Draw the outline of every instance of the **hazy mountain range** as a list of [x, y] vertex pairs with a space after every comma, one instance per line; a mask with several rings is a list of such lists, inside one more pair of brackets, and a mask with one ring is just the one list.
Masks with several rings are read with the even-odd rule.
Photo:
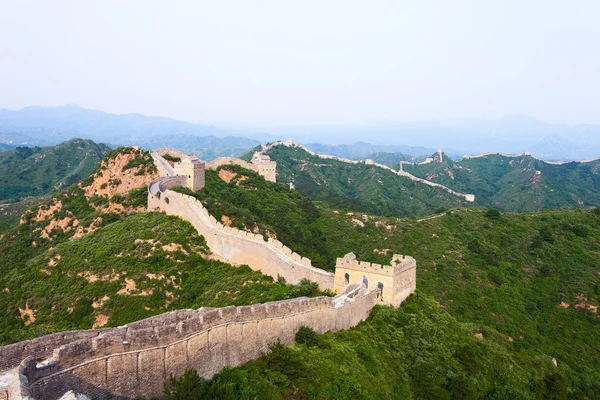
[[364, 124], [348, 126], [275, 126], [265, 129], [246, 128], [242, 126], [226, 129], [162, 117], [147, 116], [139, 114], [110, 114], [102, 111], [90, 110], [74, 105], [47, 107], [32, 106], [16, 111], [0, 108], [0, 144], [11, 145], [51, 145], [76, 137], [86, 138], [112, 145], [138, 145], [146, 149], [167, 146], [194, 153], [203, 158], [208, 159], [224, 155], [239, 156], [262, 142], [291, 137], [315, 151], [351, 158], [359, 158], [380, 152], [399, 153], [415, 156], [432, 153], [438, 148], [443, 148], [445, 153], [455, 158], [465, 154], [476, 154], [487, 152], [521, 153], [528, 151], [538, 158], [548, 160], [578, 160], [600, 157], [600, 125], [572, 125], [544, 123], [526, 115], [516, 115], [490, 120], [467, 120], [389, 124]]
[[76, 137], [89, 139], [108, 144], [114, 147], [118, 145], [136, 145], [145, 149], [165, 147], [174, 147], [180, 150], [196, 154], [202, 158], [209, 159], [221, 156], [240, 156], [260, 143], [256, 140], [230, 136], [214, 127], [185, 122], [163, 117], [156, 117], [137, 114], [111, 114], [100, 111], [90, 110], [74, 105], [67, 105], [60, 107], [27, 107], [18, 111], [0, 109], [0, 142], [7, 145], [44, 146], [56, 144]]

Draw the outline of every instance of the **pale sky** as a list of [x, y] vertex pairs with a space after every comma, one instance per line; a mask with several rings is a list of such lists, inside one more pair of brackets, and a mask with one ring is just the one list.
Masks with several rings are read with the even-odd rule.
[[491, 118], [522, 112], [548, 122], [600, 123], [600, 0], [456, 1], [348, 0], [132, 1], [50, 1], [0, 0], [0, 108], [18, 109], [30, 105], [61, 105], [70, 103], [114, 113], [136, 112], [215, 124], [350, 124], [368, 121], [393, 122], [471, 118]]

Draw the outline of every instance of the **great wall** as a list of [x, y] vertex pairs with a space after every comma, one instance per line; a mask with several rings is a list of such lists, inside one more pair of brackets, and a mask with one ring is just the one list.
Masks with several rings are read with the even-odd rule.
[[[475, 202], [475, 195], [471, 194], [466, 194], [457, 192], [443, 185], [420, 178], [417, 177], [407, 172], [402, 169], [402, 163], [400, 163], [400, 169], [397, 171], [388, 166], [377, 163], [370, 159], [364, 160], [353, 160], [335, 156], [316, 153], [304, 146], [296, 143], [290, 139], [286, 141], [277, 141], [267, 145], [262, 145], [262, 152], [263, 154], [270, 149], [276, 146], [296, 147], [300, 148], [313, 156], [323, 159], [327, 159], [334, 160], [346, 163], [357, 164], [363, 163], [367, 165], [372, 165], [391, 172], [397, 175], [405, 177], [414, 181], [422, 183], [429, 186], [441, 189], [453, 195], [464, 198], [468, 202]], [[440, 158], [441, 156], [441, 151], [438, 151]]]
[[[286, 344], [293, 344], [296, 331], [302, 326], [308, 326], [320, 333], [351, 328], [367, 318], [372, 308], [377, 304], [397, 306], [416, 289], [416, 262], [412, 257], [394, 255], [390, 266], [361, 262], [351, 253], [336, 261], [335, 274], [313, 267], [310, 260], [295, 253], [278, 241], [225, 226], [212, 217], [203, 205], [193, 197], [170, 190], [178, 185], [200, 191], [204, 185], [204, 171], [232, 163], [256, 171], [268, 180], [276, 181], [275, 164], [262, 152], [255, 154], [251, 163], [236, 159], [225, 158], [206, 163], [172, 149], [159, 149], [151, 153], [161, 177], [151, 182], [148, 187], [148, 210], [175, 215], [191, 223], [205, 239], [213, 256], [235, 265], [246, 265], [274, 278], [281, 276], [291, 283], [306, 279], [317, 283], [321, 289], [335, 291], [335, 297], [300, 298], [241, 307], [207, 308], [174, 311], [116, 328], [63, 332], [0, 347], [0, 397], [4, 391], [8, 399], [47, 400], [76, 398], [73, 392], [95, 399], [126, 399], [162, 396], [163, 383], [171, 374], [178, 376], [188, 368], [195, 368], [204, 378], [210, 378], [226, 366], [238, 366], [267, 352], [269, 344], [279, 339]], [[163, 158], [166, 154], [181, 159], [172, 166]]]

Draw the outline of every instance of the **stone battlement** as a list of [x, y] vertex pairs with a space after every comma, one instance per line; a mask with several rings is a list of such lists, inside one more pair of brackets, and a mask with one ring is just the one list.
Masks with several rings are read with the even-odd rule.
[[374, 263], [360, 262], [352, 252], [341, 258], [337, 258], [334, 283], [334, 288], [338, 293], [349, 284], [357, 284], [362, 285], [368, 290], [374, 290], [378, 292], [378, 297], [383, 303], [395, 306], [399, 306], [405, 298], [416, 289], [416, 262], [414, 258], [407, 256], [394, 254], [390, 267]]
[[410, 256], [394, 255], [394, 259], [399, 263], [389, 266], [373, 263], [357, 261], [353, 253], [350, 253], [342, 258], [337, 258], [336, 265], [336, 272], [339, 267], [351, 270], [378, 274], [384, 276], [393, 276], [407, 269], [416, 267], [416, 260]]
[[212, 253], [236, 265], [246, 264], [252, 268], [276, 279], [280, 276], [284, 277], [288, 283], [299, 283], [303, 278], [317, 283], [322, 290], [332, 289], [334, 278], [333, 274], [312, 266], [311, 260], [296, 253], [279, 241], [271, 239], [265, 241], [263, 236], [223, 225], [212, 216], [199, 200], [191, 196], [168, 190], [160, 190], [168, 187], [175, 187], [178, 183], [177, 177], [163, 177], [151, 182], [148, 187], [149, 192], [148, 207], [150, 211], [158, 209], [170, 215], [176, 215], [191, 223], [200, 234], [204, 236]]

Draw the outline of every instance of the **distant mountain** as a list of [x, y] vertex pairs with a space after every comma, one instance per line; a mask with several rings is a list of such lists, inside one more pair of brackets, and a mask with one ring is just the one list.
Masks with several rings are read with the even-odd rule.
[[90, 110], [74, 105], [67, 105], [60, 107], [27, 107], [18, 111], [0, 109], [0, 143], [11, 145], [42, 146], [52, 145], [77, 137], [85, 138], [116, 145], [137, 145], [146, 149], [160, 147], [173, 147], [183, 151], [194, 153], [203, 158], [210, 159], [224, 155], [241, 155], [260, 143], [255, 140], [229, 136], [215, 127], [196, 124], [163, 117], [146, 116], [139, 114], [110, 114], [102, 111]]
[[600, 160], [586, 163], [573, 162], [559, 165], [550, 164], [530, 156], [507, 157], [500, 155], [489, 155], [477, 158], [466, 158], [455, 162], [444, 156], [444, 161], [420, 165], [405, 165], [404, 170], [416, 176], [444, 185], [457, 191], [475, 194], [478, 203], [505, 211], [522, 212], [539, 211], [545, 208], [553, 208], [569, 206], [583, 208], [600, 205]]
[[[371, 151], [399, 152], [411, 155], [431, 154], [436, 148], [442, 148], [452, 159], [456, 155], [474, 155], [494, 151], [509, 153], [521, 153], [528, 151], [538, 158], [552, 160], [581, 160], [600, 156], [600, 125], [571, 125], [546, 123], [524, 114], [517, 114], [495, 119], [480, 120], [470, 119], [443, 121], [425, 121], [402, 123], [368, 123], [352, 125], [291, 127], [278, 129], [279, 134], [286, 137], [291, 137], [315, 151], [308, 143], [317, 141], [331, 143], [363, 142], [367, 139], [371, 143], [387, 144]], [[327, 153], [342, 156], [349, 157], [353, 152], [336, 153], [336, 148], [327, 148]], [[405, 148], [394, 148], [398, 145], [402, 147], [416, 147], [421, 149], [414, 152]]]
[[[402, 161], [410, 161], [410, 157], [417, 157], [434, 153], [436, 149], [417, 146], [397, 145], [379, 145], [362, 142], [355, 142], [357, 143], [349, 144], [328, 145], [317, 143], [309, 143], [304, 146], [316, 153], [332, 155], [344, 158], [357, 159], [373, 158], [373, 153], [400, 153], [408, 158]], [[463, 154], [455, 150], [450, 150], [450, 154], [455, 153], [455, 157], [458, 158]]]
[[136, 143], [141, 147], [146, 150], [165, 147], [172, 148], [188, 153], [194, 154], [204, 160], [211, 160], [218, 157], [238, 157], [246, 153], [260, 144], [260, 142], [255, 140], [246, 138], [229, 136], [218, 138], [214, 136], [204, 136], [204, 137], [189, 135], [166, 135], [164, 136], [156, 136], [140, 140]]
[[15, 146], [7, 144], [1, 143], [0, 144], [0, 151], [3, 151], [13, 149], [15, 148]]
[[90, 140], [74, 139], [55, 146], [47, 147], [19, 147], [13, 150], [5, 151], [0, 153], [0, 201], [18, 201], [23, 198], [31, 196], [39, 196], [55, 192], [72, 184], [88, 176], [109, 149], [105, 144], [97, 144]]
[[410, 216], [431, 214], [441, 207], [451, 208], [471, 206], [463, 199], [438, 188], [432, 187], [373, 165], [362, 163], [352, 164], [330, 159], [319, 158], [298, 147], [275, 146], [268, 151], [268, 155], [277, 163], [278, 182], [292, 183], [298, 192], [313, 199], [325, 202], [331, 207], [379, 215]]

